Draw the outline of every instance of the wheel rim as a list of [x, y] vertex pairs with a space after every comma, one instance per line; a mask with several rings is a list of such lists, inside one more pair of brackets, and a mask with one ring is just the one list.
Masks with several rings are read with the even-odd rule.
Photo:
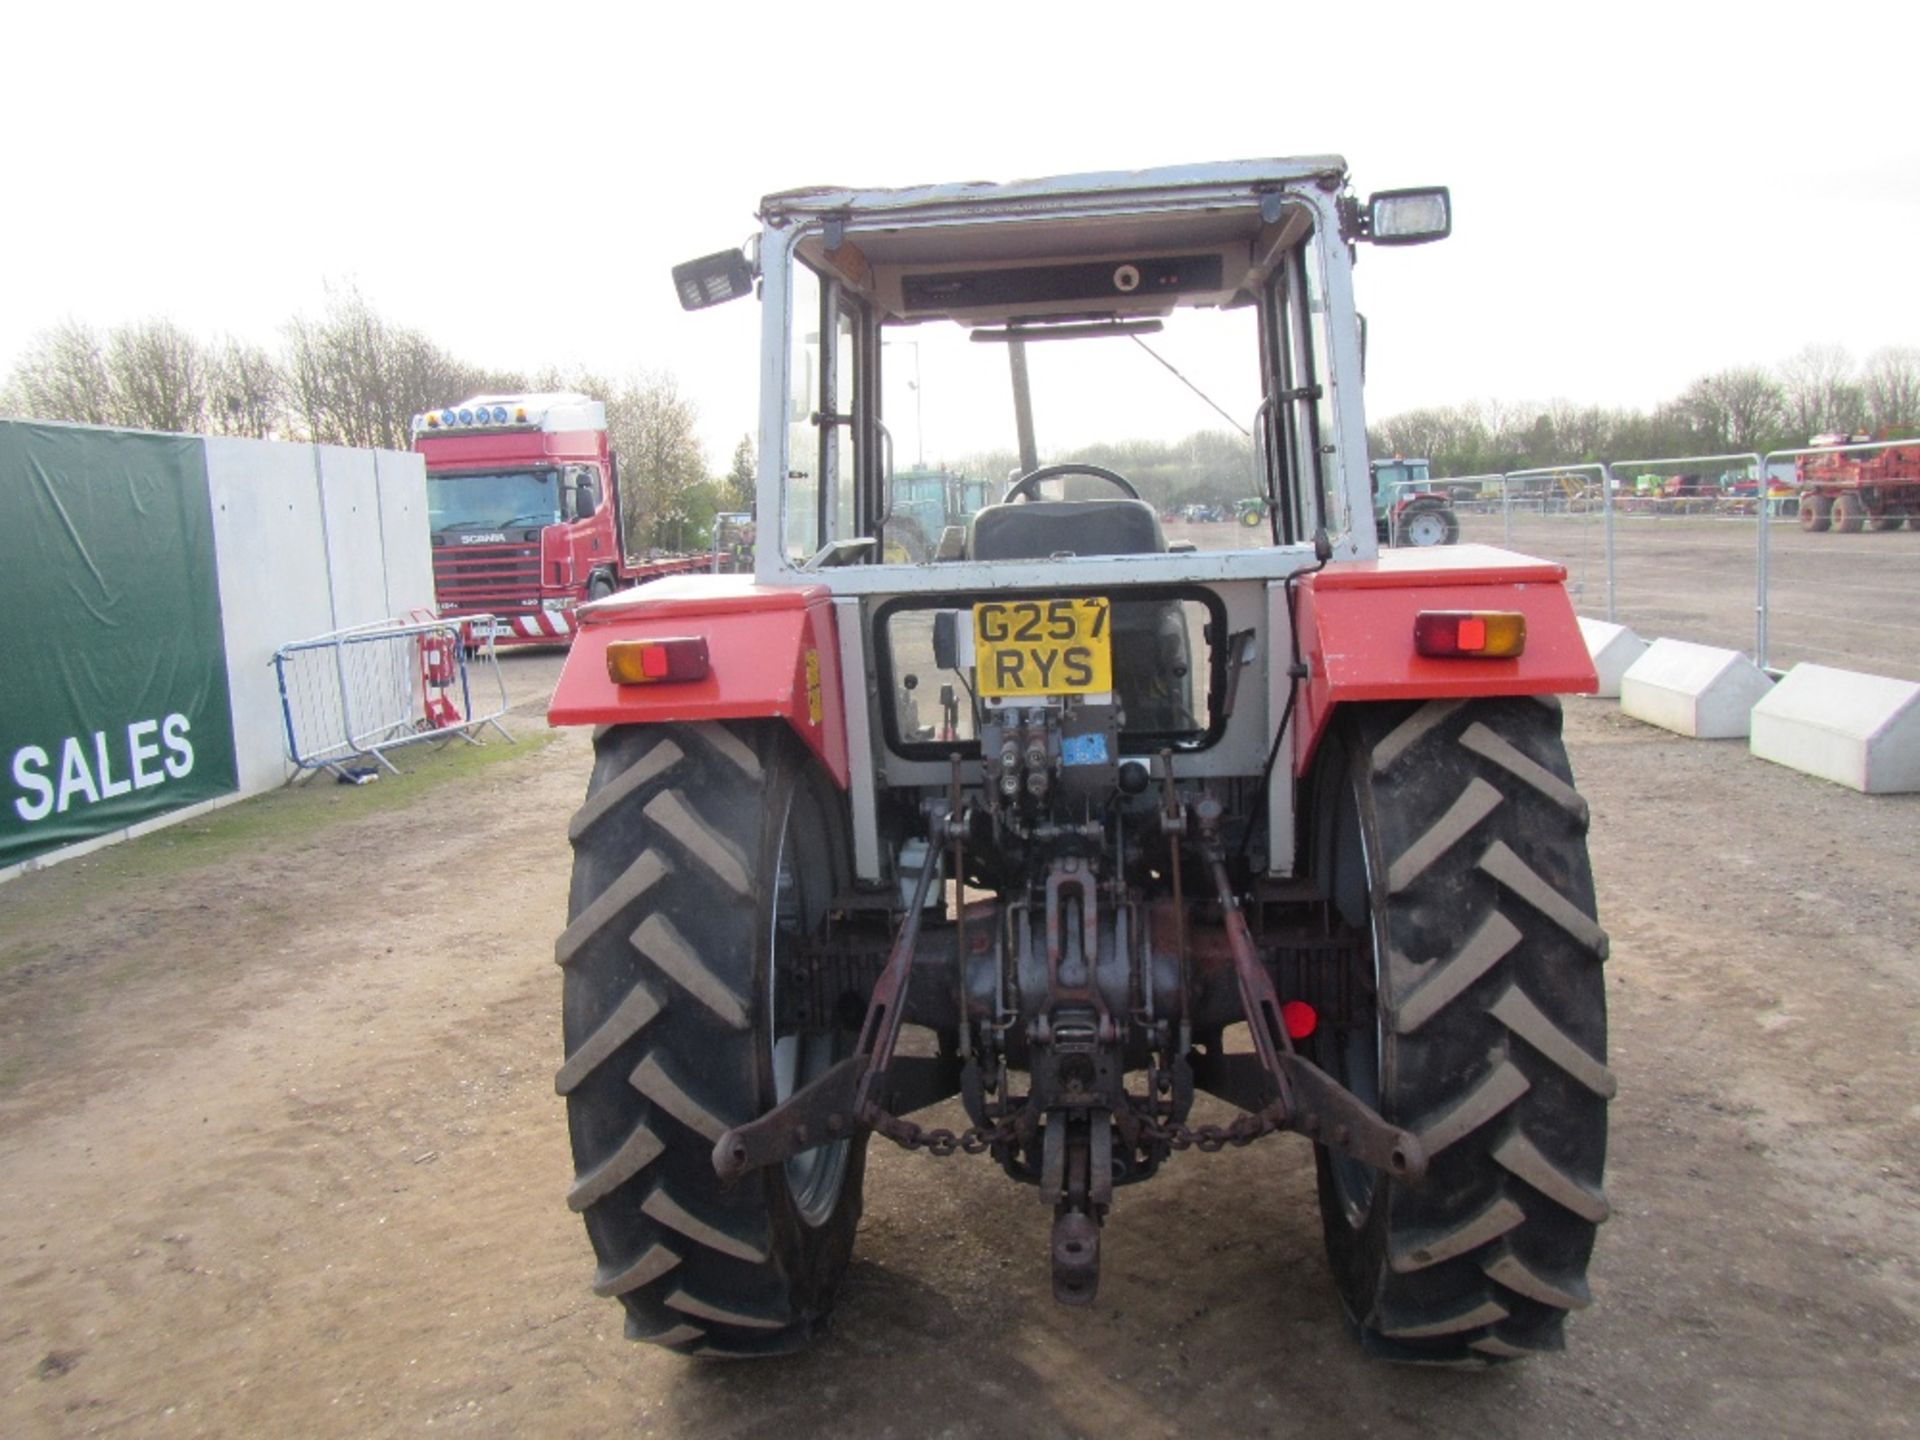
[[[785, 1101], [799, 1088], [820, 1077], [840, 1058], [838, 1036], [832, 1031], [778, 1033], [781, 961], [804, 937], [824, 908], [824, 896], [809, 893], [808, 876], [801, 875], [799, 858], [806, 850], [804, 840], [794, 834], [794, 801], [790, 794], [782, 820], [775, 867], [767, 982], [769, 1052], [776, 1104]], [[849, 1143], [842, 1141], [801, 1152], [784, 1163], [784, 1178], [790, 1196], [803, 1221], [816, 1227], [824, 1223], [836, 1209], [846, 1174]]]
[[1422, 512], [1410, 517], [1406, 522], [1405, 535], [1409, 542], [1416, 547], [1434, 546], [1442, 543], [1446, 529], [1439, 516], [1431, 512]]
[[[1335, 834], [1335, 909], [1346, 924], [1365, 933], [1375, 995], [1379, 992], [1380, 957], [1386, 952], [1372, 903], [1373, 880], [1357, 794], [1350, 778], [1341, 803], [1341, 823]], [[1334, 1078], [1379, 1114], [1383, 1049], [1380, 1006], [1375, 1002], [1371, 1023], [1351, 1026], [1333, 1057]], [[1354, 1229], [1361, 1228], [1374, 1202], [1380, 1176], [1373, 1167], [1328, 1148], [1329, 1170], [1348, 1223]]]

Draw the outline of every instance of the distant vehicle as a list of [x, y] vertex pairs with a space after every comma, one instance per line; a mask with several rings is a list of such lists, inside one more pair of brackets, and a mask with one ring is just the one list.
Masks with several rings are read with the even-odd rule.
[[751, 573], [753, 566], [753, 550], [755, 531], [752, 512], [721, 512], [714, 516], [711, 551], [713, 573]]
[[1429, 460], [1396, 458], [1370, 462], [1377, 538], [1387, 544], [1423, 547], [1457, 543], [1460, 526], [1449, 496], [1429, 487]]
[[[1920, 530], [1920, 441], [1875, 450], [1804, 456], [1797, 461], [1796, 483], [1800, 490], [1798, 517], [1802, 529], [1815, 532], [1857, 533], [1870, 524], [1875, 531], [1891, 531], [1905, 524]], [[1824, 434], [1811, 437], [1812, 446], [1842, 446], [1874, 443], [1874, 437], [1866, 434]], [[1905, 438], [1883, 431], [1882, 439]]]
[[663, 575], [707, 568], [707, 556], [636, 559], [626, 555], [615, 458], [610, 448], [603, 403], [577, 393], [480, 395], [412, 417], [413, 449], [425, 459], [436, 600], [441, 616], [492, 615], [490, 638], [504, 644], [571, 643], [576, 606]]
[[1226, 513], [1221, 507], [1200, 503], [1193, 503], [1181, 507], [1177, 514], [1178, 519], [1187, 523], [1217, 523], [1228, 518]]
[[948, 527], [965, 526], [970, 517], [993, 501], [991, 483], [943, 470], [915, 469], [897, 472], [892, 479], [890, 512], [885, 529], [885, 546], [894, 559], [920, 563], [932, 558]]

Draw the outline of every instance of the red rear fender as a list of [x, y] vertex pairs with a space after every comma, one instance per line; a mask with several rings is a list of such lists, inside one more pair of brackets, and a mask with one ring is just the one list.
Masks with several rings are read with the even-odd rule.
[[[746, 576], [671, 576], [578, 609], [579, 629], [548, 710], [550, 725], [650, 723], [779, 718], [785, 721], [844, 789], [850, 781], [835, 624], [826, 586], [763, 588]], [[701, 681], [619, 686], [608, 675], [605, 652], [613, 640], [699, 636], [706, 640], [711, 673]]]
[[[1294, 756], [1295, 774], [1304, 775], [1336, 706], [1343, 703], [1436, 698], [1594, 692], [1598, 679], [1565, 587], [1565, 567], [1486, 546], [1466, 545], [1385, 551], [1377, 561], [1332, 563], [1295, 586], [1301, 654], [1311, 671], [1300, 694]], [[1414, 618], [1423, 610], [1518, 611], [1527, 619], [1525, 652], [1511, 659], [1425, 658], [1414, 651]]]

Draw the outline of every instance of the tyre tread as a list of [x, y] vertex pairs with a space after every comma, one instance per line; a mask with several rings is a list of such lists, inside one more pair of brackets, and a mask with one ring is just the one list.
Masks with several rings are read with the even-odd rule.
[[826, 886], [845, 834], [830, 786], [780, 722], [608, 727], [596, 733], [594, 782], [568, 827], [575, 854], [569, 921], [554, 946], [563, 976], [567, 1053], [554, 1078], [566, 1101], [577, 1172], [567, 1203], [582, 1215], [598, 1259], [591, 1288], [623, 1305], [628, 1337], [689, 1355], [776, 1355], [800, 1348], [821, 1332], [858, 1223], [862, 1162], [850, 1154], [843, 1198], [817, 1225], [798, 1218], [781, 1171], [721, 1187], [710, 1161], [715, 1140], [767, 1103], [766, 1011], [754, 999], [768, 963], [765, 904], [754, 877], [769, 862], [790, 804], [816, 868], [800, 872]]
[[1565, 761], [1559, 707], [1516, 697], [1350, 711], [1328, 795], [1350, 794], [1366, 844], [1377, 945], [1383, 1042], [1395, 1047], [1381, 1113], [1417, 1134], [1428, 1154], [1428, 1177], [1419, 1187], [1382, 1181], [1352, 1220], [1325, 1151], [1320, 1154], [1322, 1210], [1342, 1297], [1367, 1349], [1384, 1357], [1414, 1363], [1487, 1365], [1561, 1347], [1564, 1315], [1591, 1302], [1584, 1275], [1596, 1228], [1610, 1213], [1601, 1184], [1606, 1106], [1618, 1087], [1606, 1060], [1602, 971], [1609, 943], [1595, 916], [1585, 839], [1591, 816]]

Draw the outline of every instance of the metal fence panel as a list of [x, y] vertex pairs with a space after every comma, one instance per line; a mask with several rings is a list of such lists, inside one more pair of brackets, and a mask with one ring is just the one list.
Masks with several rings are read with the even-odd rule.
[[[1741, 650], [1764, 667], [1780, 669], [1805, 660], [1904, 679], [1920, 679], [1920, 442], [1908, 440], [1810, 447], [1767, 454], [1737, 453], [1593, 463], [1433, 481], [1453, 493], [1462, 540], [1501, 545], [1563, 564], [1576, 606], [1583, 614], [1628, 625], [1648, 638], [1667, 637]], [[1898, 482], [1866, 493], [1860, 504], [1809, 508], [1816, 493], [1794, 466], [1802, 457], [1838, 457], [1849, 463], [1899, 451]]]
[[[512, 741], [500, 720], [507, 707], [506, 688], [491, 635], [491, 617], [468, 617], [457, 620], [386, 621], [332, 632], [281, 646], [274, 658], [283, 711], [289, 760], [303, 770], [323, 769], [345, 777], [352, 761], [370, 760], [397, 774], [386, 752], [408, 744], [457, 738], [478, 744], [477, 731], [488, 726]], [[475, 620], [489, 622], [476, 628], [486, 637], [476, 645], [467, 643]], [[476, 669], [482, 699], [474, 700]]]

